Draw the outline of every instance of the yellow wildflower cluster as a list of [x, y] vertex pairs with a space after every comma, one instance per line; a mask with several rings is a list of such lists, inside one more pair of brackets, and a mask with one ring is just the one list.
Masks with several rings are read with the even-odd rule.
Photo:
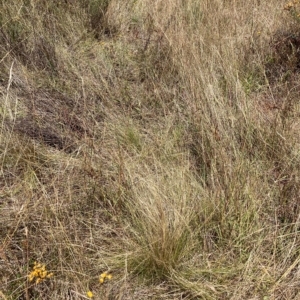
[[34, 280], [35, 280], [35, 283], [38, 284], [44, 280], [53, 276], [53, 273], [48, 273], [44, 264], [39, 264], [41, 263], [34, 262], [33, 270], [32, 270], [28, 276], [30, 282]]
[[103, 273], [99, 276], [99, 280], [100, 284], [104, 283], [106, 280], [110, 280], [112, 279], [112, 275], [110, 274], [107, 273], [109, 272], [105, 272]]
[[[106, 271], [104, 272], [101, 274], [100, 273], [99, 280], [100, 284], [103, 284], [105, 281], [110, 280], [112, 279], [112, 275], [110, 274], [108, 274], [110, 273]], [[94, 296], [93, 292], [89, 290], [88, 292], [87, 290], [87, 297], [89, 298], [93, 298]]]
[[299, 4], [300, 2], [299, 0], [295, 0], [288, 2], [284, 7], [285, 10], [292, 10], [296, 9], [297, 4]]

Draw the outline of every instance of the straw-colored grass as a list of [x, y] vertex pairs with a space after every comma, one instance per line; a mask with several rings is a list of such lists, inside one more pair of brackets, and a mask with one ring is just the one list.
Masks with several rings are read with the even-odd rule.
[[300, 39], [297, 1], [290, 4], [280, 1], [211, 1], [112, 0], [24, 1], [0, 1], [0, 122], [0, 299], [232, 299], [299, 300], [300, 268], [300, 188], [299, 91]]

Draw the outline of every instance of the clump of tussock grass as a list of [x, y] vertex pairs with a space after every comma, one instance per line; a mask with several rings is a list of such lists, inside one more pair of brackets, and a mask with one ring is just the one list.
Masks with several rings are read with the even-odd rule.
[[[167, 177], [165, 173], [165, 180], [159, 177], [139, 179], [134, 177], [133, 190], [134, 198], [129, 200], [127, 206], [132, 224], [133, 246], [136, 251], [128, 260], [135, 272], [147, 275], [155, 278], [168, 277], [171, 270], [176, 268], [180, 263], [184, 257], [189, 254], [193, 246], [193, 233], [190, 227], [190, 223], [194, 217], [192, 204], [188, 201], [190, 197], [196, 197], [191, 195], [181, 195], [182, 189], [175, 190], [174, 181], [174, 175], [172, 172]], [[178, 185], [185, 185], [184, 179], [182, 183], [178, 182]], [[172, 182], [168, 182], [168, 177], [173, 178]], [[185, 176], [179, 172], [179, 176]]]

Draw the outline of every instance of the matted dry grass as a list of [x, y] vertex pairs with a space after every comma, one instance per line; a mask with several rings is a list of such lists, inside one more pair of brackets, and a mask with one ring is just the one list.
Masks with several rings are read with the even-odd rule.
[[[86, 299], [93, 294], [94, 299], [298, 299], [300, 282], [299, 195], [300, 186], [299, 125], [298, 22], [284, 8], [284, 1], [200, 1], [82, 0], [49, 2], [44, 0], [22, 1], [13, 0], [0, 2], [0, 87], [1, 91], [0, 172], [0, 299]], [[33, 272], [35, 261], [46, 265], [42, 271]], [[101, 283], [98, 277], [105, 272], [112, 274]]]

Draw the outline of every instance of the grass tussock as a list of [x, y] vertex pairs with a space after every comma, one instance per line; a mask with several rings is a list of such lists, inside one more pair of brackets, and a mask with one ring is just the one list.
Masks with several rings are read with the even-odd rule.
[[93, 0], [43, 1], [0, 1], [0, 122], [0, 299], [7, 299], [270, 299], [299, 299], [300, 253], [299, 225], [300, 211], [299, 100], [299, 17], [300, 9], [298, 1], [287, 3], [275, 1], [138, 1]]

